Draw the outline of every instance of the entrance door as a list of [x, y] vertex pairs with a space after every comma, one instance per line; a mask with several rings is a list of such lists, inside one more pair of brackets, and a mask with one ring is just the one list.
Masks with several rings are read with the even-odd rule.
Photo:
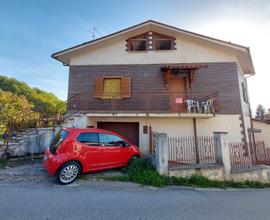
[[97, 125], [98, 128], [101, 129], [109, 130], [115, 132], [119, 134], [125, 138], [130, 142], [133, 144], [138, 145], [139, 145], [139, 123], [135, 122], [98, 122]]
[[173, 112], [179, 112], [184, 110], [185, 102], [184, 104], [186, 92], [186, 82], [185, 78], [178, 74], [177, 75], [171, 74], [170, 76], [169, 89], [170, 93], [171, 91], [170, 105], [172, 113]]

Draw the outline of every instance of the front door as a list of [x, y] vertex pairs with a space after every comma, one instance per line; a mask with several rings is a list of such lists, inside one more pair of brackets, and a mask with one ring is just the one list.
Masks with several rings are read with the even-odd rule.
[[170, 76], [169, 88], [170, 94], [170, 102], [171, 112], [182, 112], [186, 109], [184, 107], [185, 105], [184, 100], [185, 102], [186, 90], [186, 81], [185, 77], [184, 77], [179, 74], [176, 75], [172, 74]]

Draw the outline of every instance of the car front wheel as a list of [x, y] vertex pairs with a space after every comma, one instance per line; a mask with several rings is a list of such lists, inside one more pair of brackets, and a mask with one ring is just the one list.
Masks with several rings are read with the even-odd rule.
[[79, 175], [81, 171], [81, 167], [79, 163], [75, 161], [71, 161], [62, 165], [58, 171], [57, 172], [57, 182], [62, 185], [64, 185], [72, 183]]

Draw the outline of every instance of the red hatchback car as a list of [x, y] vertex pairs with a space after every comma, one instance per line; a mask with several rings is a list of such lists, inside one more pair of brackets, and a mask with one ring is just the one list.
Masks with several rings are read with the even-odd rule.
[[92, 171], [122, 167], [127, 165], [131, 159], [135, 159], [141, 157], [141, 154], [138, 147], [128, 142], [127, 140], [116, 133], [109, 131], [97, 129], [82, 129], [71, 128], [67, 129], [63, 129], [58, 133], [55, 136], [50, 147], [45, 150], [43, 161], [43, 164], [48, 173], [57, 177], [58, 184], [68, 184], [74, 181], [80, 174]]

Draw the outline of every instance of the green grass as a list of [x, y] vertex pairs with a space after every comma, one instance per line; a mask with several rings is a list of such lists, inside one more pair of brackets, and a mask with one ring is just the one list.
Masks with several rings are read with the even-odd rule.
[[123, 168], [124, 176], [103, 177], [103, 179], [114, 181], [129, 181], [137, 183], [144, 185], [149, 185], [157, 187], [161, 187], [173, 185], [176, 186], [186, 186], [190, 187], [211, 188], [263, 188], [270, 187], [270, 184], [258, 182], [259, 181], [244, 181], [240, 182], [211, 180], [203, 176], [198, 175], [194, 175], [190, 177], [171, 177], [159, 175], [158, 173], [151, 164], [149, 160], [143, 158], [132, 162], [129, 166]]
[[2, 158], [0, 158], [0, 168], [4, 168], [7, 164], [7, 160]]

